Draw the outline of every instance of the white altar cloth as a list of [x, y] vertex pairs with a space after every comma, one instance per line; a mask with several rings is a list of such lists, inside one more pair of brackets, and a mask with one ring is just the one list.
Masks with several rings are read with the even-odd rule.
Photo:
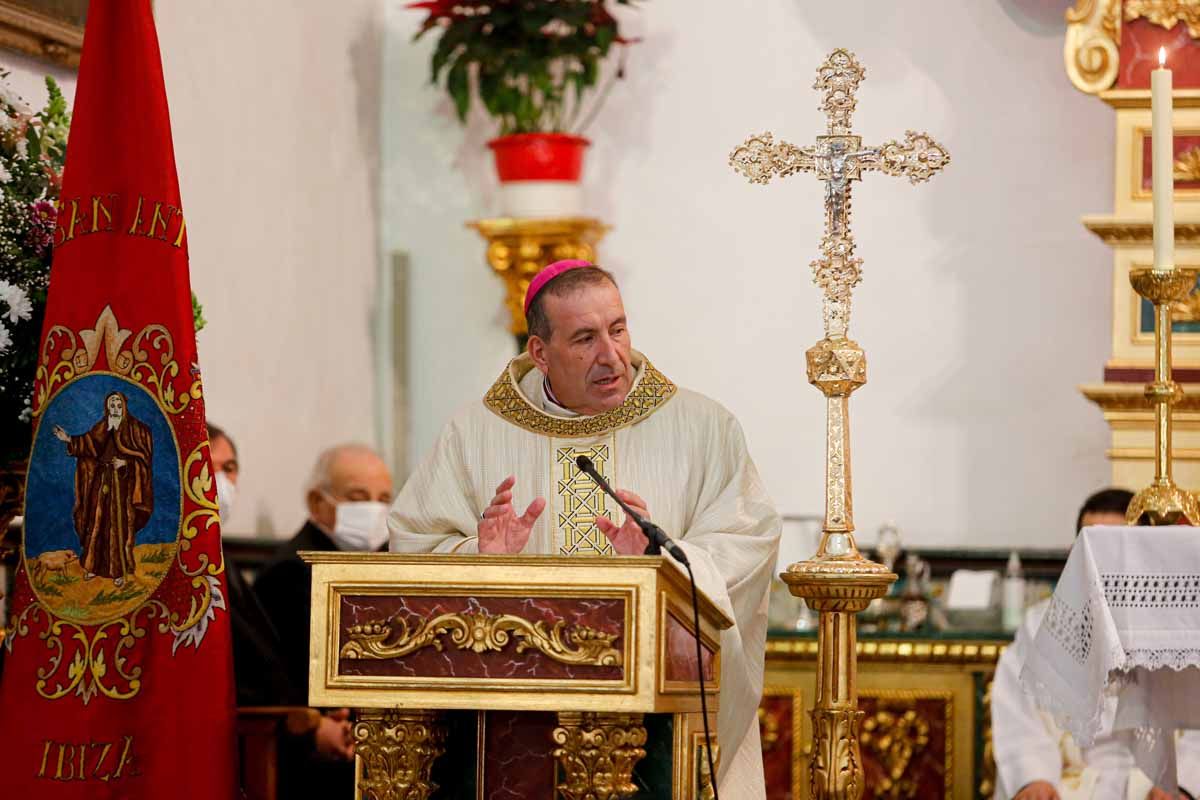
[[[1182, 526], [1160, 527], [1125, 527], [1097, 526], [1083, 530], [1074, 546], [1021, 672], [1022, 683], [1035, 699], [1080, 746], [1089, 746], [1099, 732], [1133, 731], [1132, 747], [1137, 765], [1160, 787], [1175, 787], [1175, 729], [1200, 728], [1200, 528]], [[1105, 697], [1116, 695], [1116, 712], [1105, 714]]]

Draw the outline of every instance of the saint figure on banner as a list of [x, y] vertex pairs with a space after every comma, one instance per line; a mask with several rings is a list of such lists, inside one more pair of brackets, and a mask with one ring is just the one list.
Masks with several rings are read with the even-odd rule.
[[55, 426], [53, 434], [67, 445], [68, 453], [76, 459], [73, 519], [82, 549], [81, 562], [86, 578], [100, 576], [113, 579], [118, 587], [135, 572], [134, 545], [137, 533], [149, 522], [153, 509], [152, 466], [153, 443], [149, 426], [129, 413], [126, 395], [120, 392], [111, 392], [105, 398], [102, 416], [87, 432], [72, 436], [60, 426]]

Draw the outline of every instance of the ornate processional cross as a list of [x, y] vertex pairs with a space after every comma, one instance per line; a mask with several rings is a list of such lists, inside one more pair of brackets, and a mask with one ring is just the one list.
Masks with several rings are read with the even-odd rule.
[[817, 137], [814, 145], [804, 148], [782, 141], [775, 143], [770, 133], [753, 136], [731, 153], [730, 164], [754, 183], [767, 184], [774, 175], [785, 177], [798, 172], [812, 172], [825, 183], [825, 234], [821, 242], [821, 255], [812, 263], [815, 281], [825, 292], [825, 320], [827, 336], [845, 336], [848, 323], [850, 292], [861, 280], [861, 260], [854, 257], [854, 242], [850, 230], [851, 182], [860, 180], [864, 171], [879, 171], [892, 176], [906, 176], [913, 185], [927, 180], [951, 161], [948, 152], [926, 134], [907, 130], [904, 142], [889, 141], [877, 147], [863, 147], [861, 137], [850, 132], [850, 118], [857, 104], [854, 94], [866, 71], [847, 50], [835, 50], [821, 66], [813, 88], [825, 92], [821, 107], [827, 118], [827, 135]]
[[[810, 172], [825, 183], [825, 227], [818, 258], [812, 262], [815, 283], [823, 290], [825, 339], [808, 352], [809, 379], [830, 398], [845, 397], [865, 382], [865, 358], [857, 345], [847, 339], [852, 288], [860, 282], [862, 261], [855, 257], [851, 223], [851, 184], [869, 170], [908, 178], [913, 185], [925, 181], [948, 164], [951, 158], [945, 148], [923, 133], [908, 131], [902, 144], [893, 140], [876, 147], [863, 147], [861, 137], [850, 132], [850, 117], [856, 106], [855, 92], [866, 72], [849, 51], [838, 48], [820, 66], [814, 88], [825, 93], [821, 107], [827, 118], [827, 134], [816, 138], [816, 144], [804, 148], [783, 141], [775, 142], [770, 132], [751, 137], [731, 153], [730, 164], [752, 182], [766, 184], [774, 176], [786, 177], [798, 172]], [[853, 530], [850, 497], [848, 449], [835, 448], [831, 440], [828, 467], [835, 467], [828, 479], [826, 528], [848, 533]], [[830, 412], [843, 418], [837, 427], [845, 429], [844, 401], [837, 410], [831, 402]]]
[[896, 578], [886, 567], [863, 558], [854, 543], [851, 482], [848, 401], [850, 394], [867, 381], [863, 349], [847, 337], [851, 292], [861, 279], [861, 260], [855, 257], [850, 224], [851, 184], [869, 170], [907, 178], [914, 184], [925, 181], [949, 163], [949, 153], [927, 135], [908, 131], [903, 142], [889, 141], [877, 147], [864, 147], [860, 137], [850, 132], [850, 117], [856, 105], [855, 93], [865, 71], [848, 50], [835, 50], [821, 66], [814, 87], [825, 94], [821, 107], [827, 117], [827, 132], [808, 148], [775, 141], [769, 133], [752, 137], [732, 152], [729, 163], [753, 182], [766, 184], [772, 177], [810, 171], [825, 183], [825, 225], [818, 258], [812, 262], [815, 283], [823, 289], [824, 338], [806, 352], [808, 379], [827, 397], [825, 511], [822, 539], [816, 554], [809, 560], [790, 565], [781, 576], [793, 595], [804, 598], [809, 607], [820, 613], [817, 696], [812, 712], [813, 736], [809, 774], [810, 797], [822, 800], [859, 800], [864, 789], [858, 727], [863, 713], [858, 708], [856, 682], [856, 614], [866, 608], [872, 599], [883, 596]]

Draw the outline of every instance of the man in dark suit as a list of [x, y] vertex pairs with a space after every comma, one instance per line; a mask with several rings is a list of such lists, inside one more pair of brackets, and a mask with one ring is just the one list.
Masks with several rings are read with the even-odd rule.
[[308, 520], [293, 538], [279, 547], [272, 559], [259, 574], [254, 589], [280, 637], [290, 682], [307, 698], [310, 627], [311, 569], [298, 556], [299, 551], [376, 551], [386, 546], [387, 534], [385, 516], [392, 497], [392, 477], [384, 461], [370, 448], [352, 444], [329, 448], [318, 457], [306, 493]]

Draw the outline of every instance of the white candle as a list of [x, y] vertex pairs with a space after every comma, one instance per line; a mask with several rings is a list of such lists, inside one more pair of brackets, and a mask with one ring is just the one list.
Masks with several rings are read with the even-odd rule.
[[1152, 173], [1154, 270], [1167, 271], [1174, 268], [1173, 171], [1172, 71], [1165, 68], [1165, 48], [1159, 48], [1159, 68], [1152, 71], [1151, 78], [1152, 104]]

